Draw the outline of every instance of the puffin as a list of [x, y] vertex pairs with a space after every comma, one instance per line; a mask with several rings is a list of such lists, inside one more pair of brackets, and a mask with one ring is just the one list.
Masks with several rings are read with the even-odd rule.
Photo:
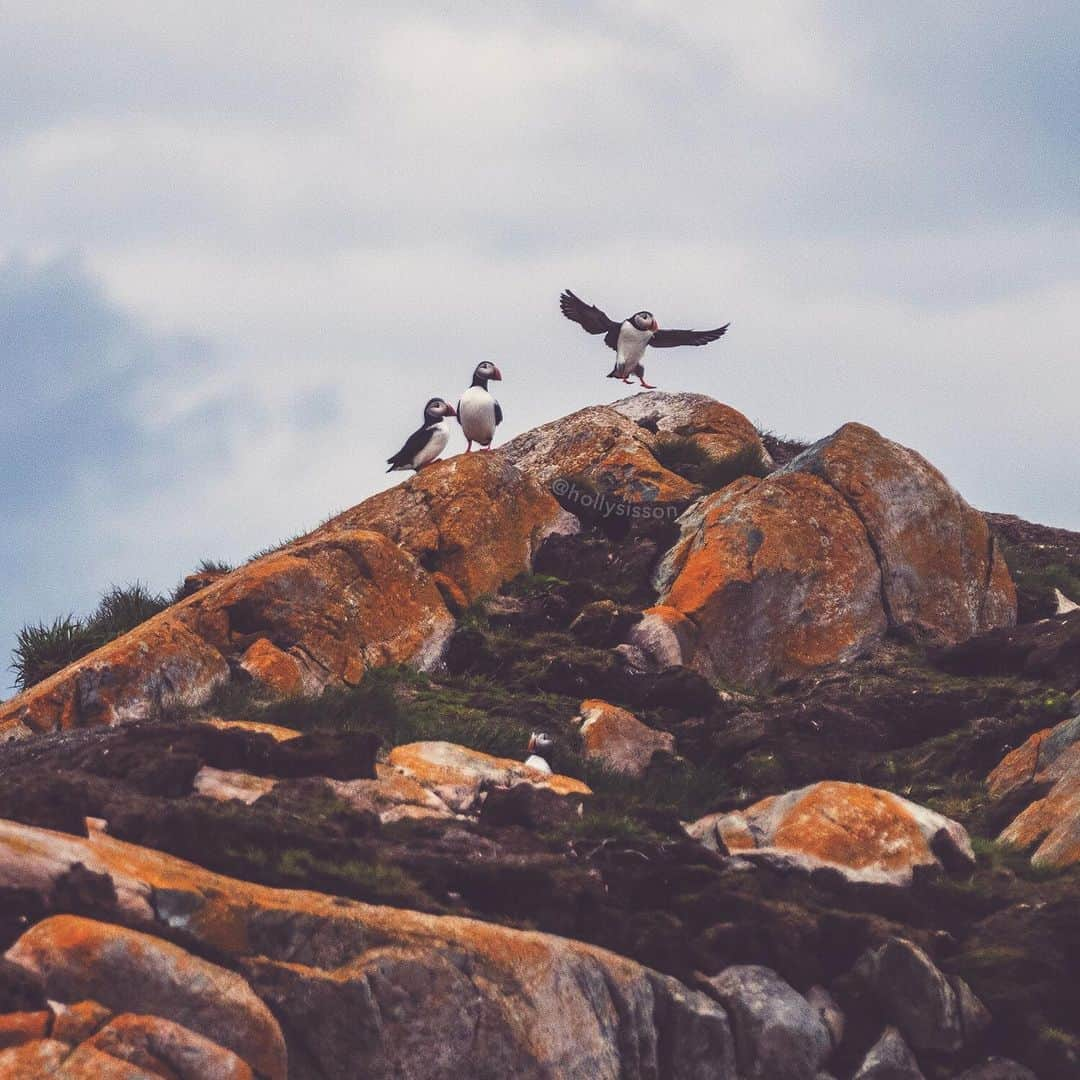
[[489, 380], [502, 381], [501, 373], [496, 364], [486, 361], [478, 364], [474, 371], [471, 386], [462, 394], [457, 406], [457, 417], [463, 432], [468, 441], [467, 452], [471, 451], [473, 441], [486, 449], [490, 447], [497, 425], [501, 423], [503, 418], [500, 405], [487, 389]]
[[591, 335], [604, 334], [604, 343], [617, 353], [615, 365], [607, 377], [619, 378], [628, 383], [631, 375], [636, 374], [642, 387], [649, 389], [656, 388], [645, 381], [643, 358], [646, 346], [665, 348], [687, 345], [700, 346], [716, 340], [726, 332], [730, 323], [715, 329], [702, 331], [690, 330], [661, 329], [654, 315], [647, 310], [638, 311], [620, 323], [611, 319], [595, 305], [588, 304], [568, 289], [560, 295], [560, 308], [565, 317], [579, 324]]
[[387, 460], [389, 467], [386, 472], [412, 469], [418, 471], [438, 458], [447, 444], [451, 432], [447, 418], [456, 415], [454, 408], [441, 398], [435, 397], [426, 402], [423, 425], [409, 436], [401, 450]]
[[529, 756], [523, 764], [545, 774], [551, 774], [553, 770], [543, 755], [550, 753], [554, 746], [554, 741], [551, 736], [543, 732], [533, 732], [530, 737], [528, 745]]

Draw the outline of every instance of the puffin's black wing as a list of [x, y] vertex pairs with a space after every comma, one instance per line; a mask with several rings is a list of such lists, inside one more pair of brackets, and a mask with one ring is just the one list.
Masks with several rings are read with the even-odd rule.
[[610, 334], [613, 330], [617, 336], [619, 324], [610, 319], [607, 315], [594, 305], [587, 304], [569, 290], [565, 290], [560, 297], [560, 308], [565, 317], [579, 324], [590, 334]]
[[395, 467], [406, 466], [411, 466], [415, 457], [431, 438], [431, 433], [427, 427], [421, 427], [408, 438], [401, 450], [386, 460], [391, 467], [386, 471], [392, 471]]
[[705, 331], [666, 329], [657, 330], [648, 341], [649, 346], [663, 348], [681, 346], [699, 346], [707, 344], [716, 340], [724, 334], [730, 323], [719, 328]]
[[497, 400], [494, 403], [494, 413], [496, 426], [502, 423], [503, 418], [503, 414], [500, 406]]

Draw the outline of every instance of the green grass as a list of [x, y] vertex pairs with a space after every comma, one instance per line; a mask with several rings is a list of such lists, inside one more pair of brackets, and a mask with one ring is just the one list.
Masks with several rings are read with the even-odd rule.
[[56, 618], [52, 622], [25, 625], [18, 633], [11, 665], [18, 689], [26, 690], [101, 646], [129, 631], [165, 609], [169, 602], [165, 597], [152, 592], [138, 580], [127, 586], [112, 586], [102, 597], [93, 613], [82, 620], [70, 614]]

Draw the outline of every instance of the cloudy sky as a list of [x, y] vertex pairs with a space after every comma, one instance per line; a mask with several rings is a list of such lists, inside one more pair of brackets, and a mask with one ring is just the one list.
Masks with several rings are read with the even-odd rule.
[[705, 391], [779, 432], [816, 438], [855, 418], [925, 452], [975, 505], [1080, 529], [1077, 438], [1080, 275], [1079, 7], [1074, 3], [769, 1], [730, 6], [703, 0], [621, 0], [379, 5], [351, 2], [180, 3], [5, 1], [0, 38], [0, 360], [0, 667], [21, 624], [88, 609], [107, 585], [136, 579], [167, 589], [204, 556], [237, 561], [400, 479], [381, 472], [434, 393], [454, 399], [481, 358], [500, 363], [506, 436], [614, 394], [604, 348], [558, 315], [557, 292], [566, 285], [619, 317], [648, 306], [665, 326], [733, 324], [723, 343], [655, 356], [649, 373], [663, 388]]

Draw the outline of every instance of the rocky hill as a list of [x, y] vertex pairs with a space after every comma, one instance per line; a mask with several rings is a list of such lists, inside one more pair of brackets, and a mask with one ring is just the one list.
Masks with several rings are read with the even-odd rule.
[[[1055, 614], [1055, 590], [1080, 579], [1080, 536], [974, 511], [923, 457], [856, 423], [807, 448], [766, 439], [734, 409], [700, 396], [655, 394], [584, 410], [487, 453], [454, 456], [235, 571], [204, 574], [187, 597], [0, 707], [0, 1077], [361, 1077], [984, 1078], [1080, 1076], [1080, 759], [1080, 611]], [[531, 733], [543, 731], [550, 772], [526, 764]]]

